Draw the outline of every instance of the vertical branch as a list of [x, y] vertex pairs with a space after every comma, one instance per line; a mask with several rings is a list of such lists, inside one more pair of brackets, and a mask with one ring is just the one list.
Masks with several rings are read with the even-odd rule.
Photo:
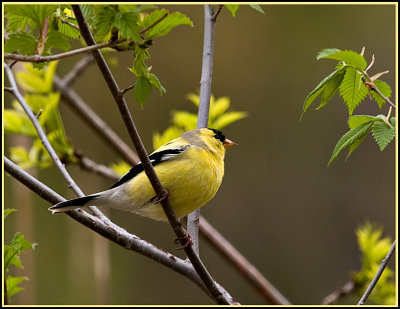
[[[200, 98], [198, 115], [197, 128], [203, 128], [208, 126], [209, 112], [211, 92], [214, 47], [215, 27], [214, 10], [213, 5], [204, 5], [204, 35], [203, 50], [202, 71], [200, 85]], [[199, 254], [199, 227], [200, 209], [198, 209], [188, 215], [187, 226], [188, 233], [190, 234], [193, 242], [193, 246], [197, 254]]]

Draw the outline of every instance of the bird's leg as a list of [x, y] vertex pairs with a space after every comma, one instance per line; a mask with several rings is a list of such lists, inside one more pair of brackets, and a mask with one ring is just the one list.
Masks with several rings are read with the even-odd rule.
[[151, 201], [154, 204], [161, 203], [163, 201], [169, 199], [169, 194], [167, 190], [165, 188], [162, 193], [163, 194], [160, 194], [152, 198]]

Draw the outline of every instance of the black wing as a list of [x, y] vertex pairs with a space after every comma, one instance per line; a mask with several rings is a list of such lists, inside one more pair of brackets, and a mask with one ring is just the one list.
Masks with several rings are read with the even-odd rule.
[[[152, 163], [153, 167], [162, 162], [164, 162], [171, 159], [175, 157], [184, 151], [189, 147], [189, 145], [185, 145], [184, 147], [168, 149], [154, 153], [149, 156], [150, 162]], [[132, 168], [117, 181], [110, 189], [117, 187], [126, 182], [132, 179], [144, 170], [143, 166], [141, 162], [140, 162]]]

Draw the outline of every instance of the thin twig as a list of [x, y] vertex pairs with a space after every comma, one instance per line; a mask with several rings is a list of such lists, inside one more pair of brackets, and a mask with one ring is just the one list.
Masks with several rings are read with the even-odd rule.
[[77, 77], [79, 77], [88, 66], [94, 62], [94, 58], [91, 54], [87, 54], [74, 65], [74, 66], [63, 78], [64, 85], [67, 87], [71, 86], [74, 81], [75, 81]]
[[[215, 29], [215, 22], [212, 18], [214, 14], [213, 5], [204, 5], [204, 37], [203, 48], [202, 69], [201, 73], [199, 106], [197, 124], [197, 128], [204, 128], [208, 126], [209, 112], [211, 92], [214, 47]], [[199, 227], [200, 209], [198, 209], [188, 215], [187, 224], [187, 230], [191, 236], [196, 253], [199, 254]]]
[[376, 86], [373, 82], [364, 82], [364, 84], [368, 85], [370, 89], [371, 89], [377, 93], [383, 100], [394, 108], [396, 109], [396, 105], [388, 98], [381, 93], [381, 92]]
[[376, 285], [379, 279], [386, 267], [390, 259], [394, 252], [396, 245], [396, 241], [395, 239], [388, 253], [382, 261], [380, 266], [378, 270], [370, 284], [365, 292], [359, 301], [357, 305], [364, 305], [367, 299]]
[[79, 30], [79, 27], [71, 22], [68, 21], [60, 17], [59, 18], [62, 23], [63, 23], [68, 25], [77, 30]]
[[290, 303], [254, 266], [215, 229], [211, 225], [204, 217], [200, 217], [200, 231], [204, 237], [208, 240], [215, 249], [221, 254], [241, 273], [243, 277], [247, 279], [256, 289], [270, 304], [277, 305], [289, 305]]
[[219, 5], [217, 10], [216, 12], [212, 17], [212, 21], [215, 22], [216, 22], [216, 20], [222, 9], [224, 5]]
[[[13, 94], [22, 107], [32, 123], [44, 147], [57, 168], [58, 168], [64, 178], [67, 182], [69, 188], [70, 188], [79, 196], [83, 196], [85, 195], [82, 191], [76, 184], [63, 165], [59, 159], [55, 151], [49, 142], [46, 135], [43, 130], [38, 120], [32, 111], [19, 91], [12, 71], [7, 64], [4, 64], [7, 76], [13, 90]], [[100, 210], [95, 207], [90, 207], [90, 209], [94, 215], [100, 218], [105, 221], [109, 219], [105, 217]]]
[[77, 113], [81, 117], [85, 120], [85, 123], [92, 127], [96, 133], [100, 134], [108, 143], [112, 147], [126, 160], [131, 164], [134, 165], [140, 161], [138, 157], [128, 145], [95, 113], [83, 100], [75, 91], [66, 86], [64, 82], [57, 76], [54, 76], [54, 84], [57, 90], [61, 92], [62, 97]]
[[[170, 224], [174, 231], [182, 246], [184, 246], [184, 250], [195, 269], [207, 287], [217, 303], [222, 304], [232, 304], [233, 300], [227, 297], [221, 291], [191, 246], [187, 246], [188, 240], [187, 232], [182, 227], [173, 210], [166, 192], [156, 174], [139, 135], [123, 96], [119, 96], [120, 90], [103, 56], [99, 50], [92, 51], [98, 66], [104, 77], [118, 107], [126, 127], [138, 154], [145, 172], [153, 188], [160, 200], [161, 204]], [[72, 5], [74, 13], [79, 25], [82, 36], [88, 46], [96, 43], [86, 23], [79, 5]]]
[[[207, 288], [199, 276], [194, 270], [192, 265], [176, 256], [161, 249], [135, 235], [128, 233], [127, 231], [111, 222], [107, 224], [93, 216], [79, 209], [66, 212], [70, 217], [104, 237], [126, 249], [134, 251], [155, 261], [186, 277], [192, 281], [197, 285], [211, 297]], [[38, 196], [52, 204], [65, 201], [65, 199], [38, 180], [30, 175], [19, 167], [6, 157], [4, 157], [4, 167], [6, 172], [37, 194]], [[220, 287], [222, 292], [227, 298], [231, 297], [226, 290]], [[239, 304], [237, 302], [233, 304]]]
[[329, 305], [333, 304], [339, 300], [340, 298], [348, 294], [353, 292], [355, 287], [354, 281], [350, 281], [338, 288], [330, 294], [325, 297], [321, 303], [321, 305]]
[[81, 153], [75, 150], [74, 154], [75, 156], [78, 160], [78, 162], [82, 169], [90, 171], [107, 178], [115, 181], [119, 179], [121, 177], [120, 176], [107, 166], [98, 163], [85, 156]]
[[146, 32], [152, 28], [159, 23], [168, 16], [168, 12], [166, 13], [160, 18], [152, 24], [150, 25], [146, 28], [140, 30], [139, 33], [140, 34], [142, 34]]
[[4, 60], [15, 60], [23, 62], [34, 62], [38, 63], [43, 62], [48, 62], [57, 60], [85, 53], [91, 52], [94, 50], [96, 50], [117, 45], [126, 41], [127, 39], [122, 38], [115, 42], [109, 42], [101, 43], [81, 48], [58, 54], [49, 56], [45, 56], [35, 55], [30, 56], [11, 53], [4, 54]]

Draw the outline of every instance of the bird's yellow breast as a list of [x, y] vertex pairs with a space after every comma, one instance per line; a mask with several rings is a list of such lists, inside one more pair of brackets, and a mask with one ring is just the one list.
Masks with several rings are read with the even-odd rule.
[[[178, 218], [186, 215], [205, 204], [214, 197], [220, 186], [224, 175], [224, 165], [223, 158], [213, 153], [197, 147], [191, 147], [183, 153], [179, 155], [179, 159], [175, 158], [155, 166], [155, 170], [163, 186], [169, 193], [171, 204]], [[154, 204], [150, 201], [155, 196], [155, 192], [144, 172], [142, 172], [128, 182], [125, 193], [132, 202], [132, 207], [130, 210], [138, 214], [157, 220], [167, 220], [160, 203]]]

